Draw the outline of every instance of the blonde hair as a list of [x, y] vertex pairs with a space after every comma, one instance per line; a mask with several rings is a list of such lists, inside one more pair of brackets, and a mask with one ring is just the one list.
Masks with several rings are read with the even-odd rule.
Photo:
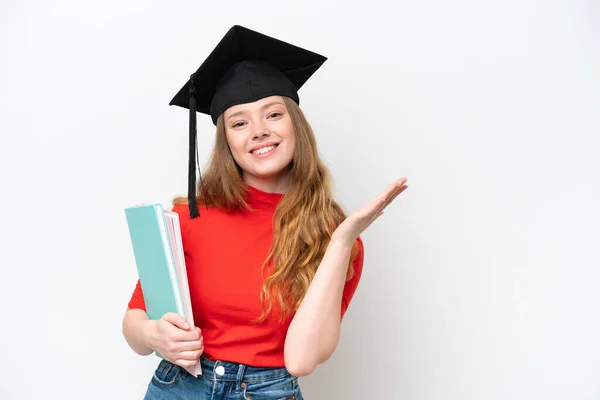
[[[276, 306], [279, 309], [281, 320], [288, 318], [296, 311], [304, 297], [322, 259], [335, 229], [346, 217], [344, 210], [332, 197], [330, 173], [318, 154], [315, 136], [303, 112], [293, 100], [283, 96], [284, 102], [290, 115], [296, 138], [296, 146], [292, 161], [289, 166], [290, 182], [289, 189], [277, 206], [273, 219], [274, 237], [270, 252], [265, 261], [263, 268], [273, 263], [273, 270], [265, 277], [260, 295], [262, 307], [262, 315], [254, 321], [263, 322]], [[207, 167], [202, 175], [202, 179], [207, 197], [198, 185], [198, 204], [212, 203], [216, 207], [226, 210], [243, 208], [250, 209], [245, 200], [246, 186], [242, 179], [242, 170], [235, 162], [227, 142], [223, 114], [217, 120], [216, 138], [214, 147]], [[356, 242], [352, 249], [346, 280], [353, 276], [352, 263], [358, 251]], [[187, 197], [174, 198], [174, 204], [187, 203]]]

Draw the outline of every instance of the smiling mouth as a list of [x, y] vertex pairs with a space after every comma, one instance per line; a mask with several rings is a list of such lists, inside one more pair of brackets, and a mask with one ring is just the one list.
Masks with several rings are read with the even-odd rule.
[[251, 154], [256, 155], [262, 155], [270, 152], [274, 150], [279, 145], [272, 145], [264, 147], [263, 147], [259, 149], [252, 151]]

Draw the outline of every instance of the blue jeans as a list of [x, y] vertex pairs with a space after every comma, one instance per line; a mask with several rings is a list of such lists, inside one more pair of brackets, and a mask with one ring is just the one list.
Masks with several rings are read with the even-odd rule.
[[284, 368], [261, 368], [221, 361], [212, 361], [201, 356], [202, 374], [195, 378], [182, 368], [165, 360], [161, 360], [149, 384], [144, 400], [188, 399], [213, 400], [303, 400], [297, 377], [292, 375]]

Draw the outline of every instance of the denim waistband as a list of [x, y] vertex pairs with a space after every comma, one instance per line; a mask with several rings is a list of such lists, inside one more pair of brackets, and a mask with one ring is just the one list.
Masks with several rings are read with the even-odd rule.
[[285, 367], [256, 367], [230, 362], [218, 360], [214, 361], [201, 356], [202, 375], [206, 378], [214, 380], [225, 381], [234, 381], [259, 382], [285, 378], [291, 376]]

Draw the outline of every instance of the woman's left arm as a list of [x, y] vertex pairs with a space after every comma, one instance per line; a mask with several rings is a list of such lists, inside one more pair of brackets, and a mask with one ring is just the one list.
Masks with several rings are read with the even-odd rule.
[[285, 366], [291, 374], [297, 376], [306, 376], [313, 372], [316, 367], [330, 358], [337, 345], [340, 336], [341, 316], [341, 304], [352, 246], [362, 232], [376, 219], [383, 214], [383, 210], [402, 192], [407, 188], [406, 178], [402, 178], [390, 186], [379, 196], [368, 205], [349, 216], [335, 231], [307, 292], [290, 325], [287, 333], [284, 350]]

